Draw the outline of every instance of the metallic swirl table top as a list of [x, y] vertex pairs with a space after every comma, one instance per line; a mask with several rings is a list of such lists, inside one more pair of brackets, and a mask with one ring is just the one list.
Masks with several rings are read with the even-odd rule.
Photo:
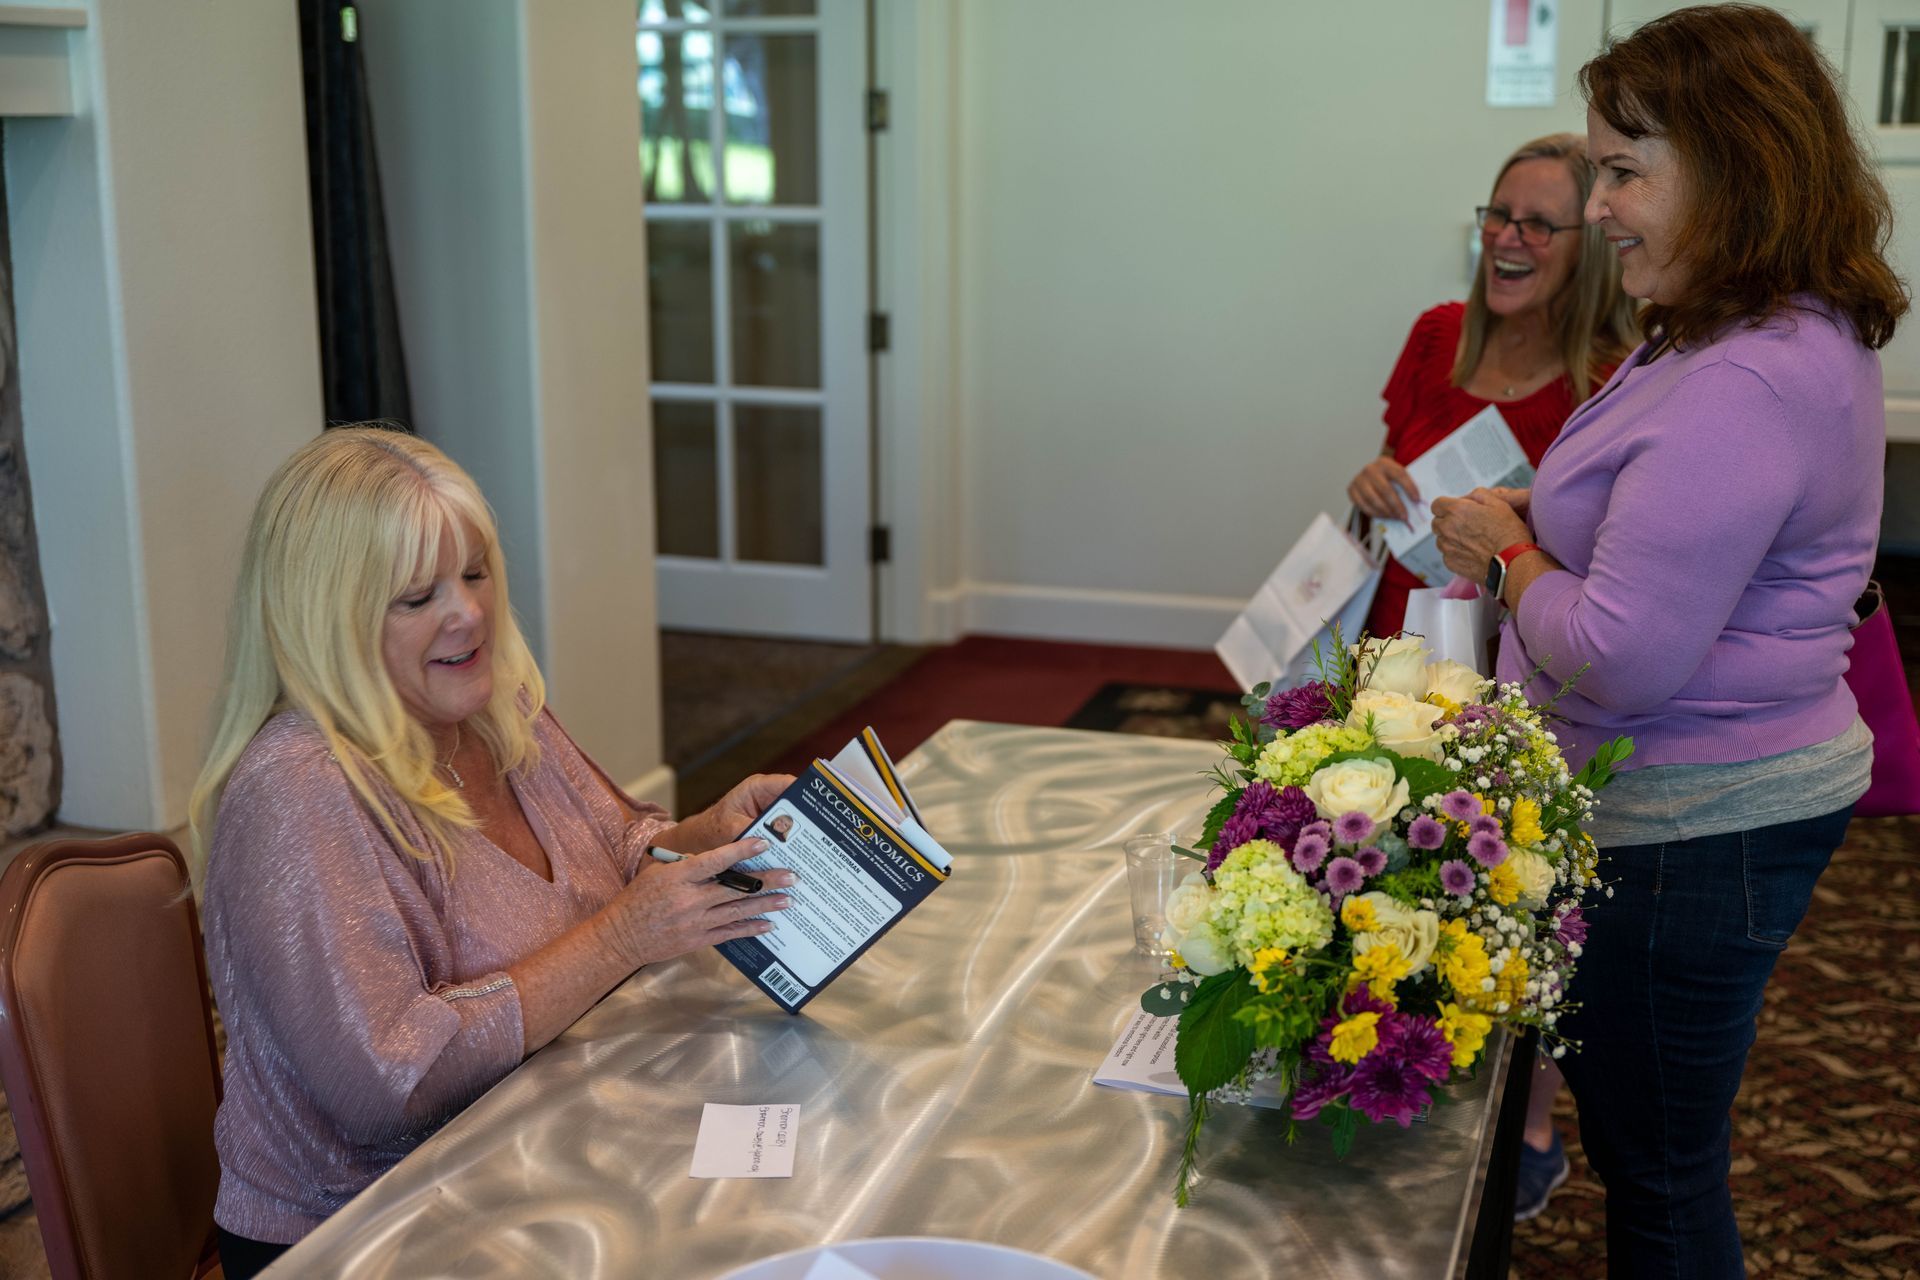
[[[801, 1245], [892, 1235], [970, 1237], [1048, 1254], [1107, 1280], [1449, 1277], [1464, 1261], [1503, 1077], [1505, 1042], [1425, 1125], [1364, 1128], [1347, 1160], [1333, 1158], [1325, 1127], [1306, 1124], [1292, 1146], [1275, 1111], [1216, 1107], [1205, 1137], [1193, 1206], [1176, 1210], [1171, 1196], [1187, 1113], [1186, 1100], [1096, 1087], [1090, 1077], [1159, 968], [1134, 953], [1121, 841], [1143, 829], [1196, 836], [1218, 750], [1207, 743], [954, 721], [902, 763], [929, 827], [955, 857], [955, 876], [797, 1017], [784, 1014], [711, 951], [647, 969], [625, 984], [274, 1265], [268, 1276], [661, 1278], [699, 1280]], [[693, 1180], [687, 1172], [704, 1102], [801, 1104], [799, 1149], [793, 1179]]]

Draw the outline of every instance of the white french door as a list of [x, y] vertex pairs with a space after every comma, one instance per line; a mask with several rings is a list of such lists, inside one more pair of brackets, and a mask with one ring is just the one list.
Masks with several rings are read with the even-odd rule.
[[663, 627], [862, 641], [872, 635], [867, 351], [866, 24], [863, 0], [640, 0], [637, 32], [648, 255], [659, 618]]

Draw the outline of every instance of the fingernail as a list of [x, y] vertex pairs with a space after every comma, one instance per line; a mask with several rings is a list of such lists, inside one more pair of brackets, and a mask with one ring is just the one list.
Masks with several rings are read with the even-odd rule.
[[790, 872], [771, 873], [763, 877], [764, 882], [770, 886], [778, 888], [789, 887], [797, 882], [797, 876]]
[[764, 852], [769, 847], [768, 843], [765, 839], [756, 837], [749, 842], [752, 850], [756, 853]]
[[764, 899], [767, 911], [788, 909], [791, 904], [790, 899], [784, 895], [772, 895]]
[[757, 923], [754, 929], [754, 933], [759, 934], [764, 934], [770, 932], [774, 926], [769, 922], [762, 921]]

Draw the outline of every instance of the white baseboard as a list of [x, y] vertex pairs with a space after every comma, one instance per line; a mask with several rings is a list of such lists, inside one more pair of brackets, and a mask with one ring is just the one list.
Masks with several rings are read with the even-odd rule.
[[625, 789], [632, 798], [660, 805], [670, 813], [675, 813], [675, 801], [677, 782], [675, 771], [668, 765], [662, 764], [649, 771], [637, 780], [627, 784]]
[[1121, 644], [1209, 650], [1245, 605], [1243, 600], [1216, 597], [970, 582], [955, 590], [959, 631], [1094, 643]]

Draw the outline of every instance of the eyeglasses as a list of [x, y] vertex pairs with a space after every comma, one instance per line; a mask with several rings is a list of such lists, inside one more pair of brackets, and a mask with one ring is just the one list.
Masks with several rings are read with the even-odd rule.
[[1547, 245], [1554, 233], [1580, 230], [1583, 224], [1556, 226], [1539, 217], [1513, 218], [1510, 211], [1499, 207], [1478, 207], [1475, 212], [1477, 225], [1486, 235], [1497, 236], [1510, 225], [1516, 226], [1523, 244], [1538, 247]]

